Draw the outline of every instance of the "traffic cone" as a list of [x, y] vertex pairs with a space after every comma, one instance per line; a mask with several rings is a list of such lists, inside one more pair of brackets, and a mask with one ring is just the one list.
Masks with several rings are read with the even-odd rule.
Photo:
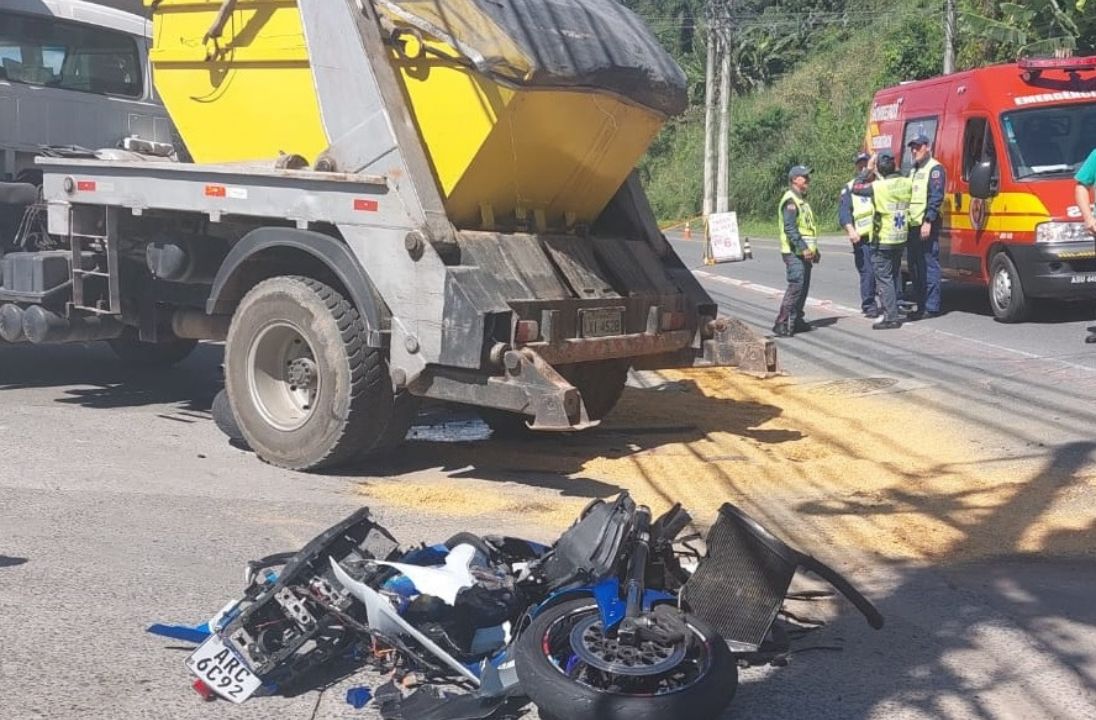
[[692, 239], [690, 223], [689, 221], [686, 221], [684, 229], [684, 240], [690, 240]]

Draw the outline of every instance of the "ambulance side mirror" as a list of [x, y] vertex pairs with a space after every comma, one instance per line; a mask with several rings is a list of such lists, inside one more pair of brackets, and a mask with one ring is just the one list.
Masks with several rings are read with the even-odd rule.
[[984, 160], [977, 163], [971, 170], [969, 180], [970, 193], [972, 197], [982, 199], [989, 199], [995, 192], [993, 177], [994, 170], [992, 161], [988, 160]]

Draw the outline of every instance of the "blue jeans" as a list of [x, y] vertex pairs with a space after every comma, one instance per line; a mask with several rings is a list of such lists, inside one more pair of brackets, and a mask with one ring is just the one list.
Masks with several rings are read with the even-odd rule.
[[867, 238], [863, 236], [859, 242], [851, 247], [854, 257], [855, 266], [859, 274], [860, 282], [861, 307], [863, 312], [867, 312], [877, 309], [876, 294], [876, 280], [872, 262], [872, 248]]
[[794, 326], [797, 321], [802, 321], [804, 317], [804, 308], [809, 290], [812, 264], [806, 261], [801, 257], [790, 253], [781, 255], [786, 267], [787, 286], [776, 321], [776, 325], [785, 325], [790, 328]]
[[922, 241], [920, 225], [911, 225], [908, 232], [907, 261], [914, 293], [913, 299], [917, 304], [918, 313], [938, 313], [941, 309], [941, 273], [939, 261], [939, 221], [933, 223], [930, 238]]

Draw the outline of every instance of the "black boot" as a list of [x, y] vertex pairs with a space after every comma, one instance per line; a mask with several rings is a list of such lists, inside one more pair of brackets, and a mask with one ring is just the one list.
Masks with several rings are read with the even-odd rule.
[[794, 335], [794, 331], [785, 323], [779, 323], [779, 322], [773, 325], [773, 333], [778, 337], [791, 337]]

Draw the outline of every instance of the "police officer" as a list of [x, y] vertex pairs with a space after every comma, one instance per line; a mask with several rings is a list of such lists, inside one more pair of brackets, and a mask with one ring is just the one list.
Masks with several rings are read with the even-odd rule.
[[939, 237], [941, 222], [941, 210], [946, 184], [946, 173], [944, 167], [931, 156], [930, 139], [923, 132], [912, 138], [908, 143], [913, 159], [913, 165], [910, 176], [913, 192], [909, 215], [907, 260], [918, 308], [908, 316], [910, 320], [939, 316], [942, 312], [941, 301], [941, 276], [939, 260]]
[[796, 333], [811, 331], [812, 327], [804, 318], [804, 307], [809, 290], [812, 264], [818, 261], [817, 232], [814, 215], [805, 198], [809, 187], [811, 170], [803, 165], [796, 165], [788, 172], [789, 188], [781, 198], [778, 207], [781, 255], [786, 267], [787, 288], [773, 330], [778, 337], [790, 337]]
[[859, 152], [854, 159], [856, 174], [841, 191], [838, 210], [839, 222], [846, 232], [851, 243], [855, 266], [859, 274], [860, 282], [861, 310], [866, 317], [875, 318], [880, 316], [876, 295], [876, 285], [871, 253], [872, 249], [870, 242], [874, 210], [872, 198], [851, 193], [854, 182], [864, 174], [870, 157], [866, 152]]
[[872, 198], [873, 206], [873, 221], [870, 241], [872, 248], [872, 265], [875, 275], [876, 285], [883, 308], [883, 317], [873, 325], [874, 330], [898, 329], [902, 324], [898, 313], [896, 276], [899, 272], [903, 248], [907, 240], [907, 218], [911, 208], [912, 181], [899, 173], [894, 156], [887, 151], [869, 161], [866, 173], [852, 185], [851, 192], [856, 195]]

